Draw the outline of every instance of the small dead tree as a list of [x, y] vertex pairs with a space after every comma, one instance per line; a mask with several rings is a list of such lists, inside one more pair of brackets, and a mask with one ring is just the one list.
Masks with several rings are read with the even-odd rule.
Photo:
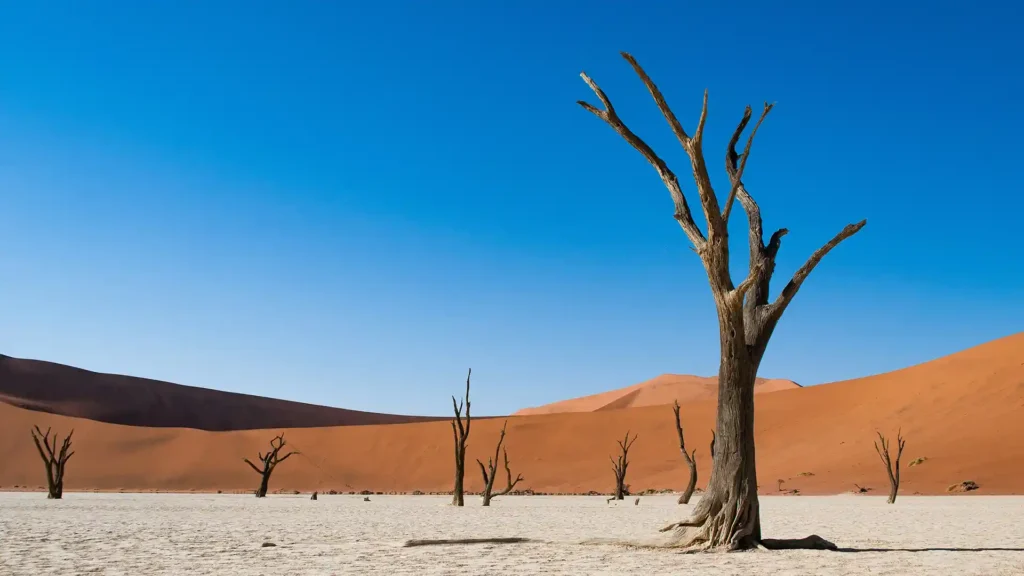
[[[621, 53], [647, 89], [686, 154], [706, 226], [703, 230], [695, 220], [678, 177], [655, 151], [624, 123], [606, 93], [585, 72], [580, 75], [599, 101], [601, 108], [581, 100], [579, 105], [609, 126], [652, 165], [673, 199], [675, 220], [689, 239], [706, 272], [719, 320], [720, 362], [718, 382], [717, 443], [722, 452], [714, 454], [710, 482], [690, 518], [665, 527], [663, 531], [674, 530], [672, 545], [687, 551], [733, 550], [758, 548], [815, 547], [836, 548], [818, 536], [790, 542], [762, 538], [757, 489], [754, 429], [754, 387], [758, 369], [771, 337], [781, 317], [813, 270], [834, 247], [863, 228], [867, 221], [850, 224], [812, 254], [772, 301], [769, 290], [782, 240], [789, 230], [778, 228], [765, 243], [760, 207], [746, 188], [743, 179], [755, 133], [774, 106], [767, 103], [749, 135], [741, 154], [736, 147], [753, 114], [749, 105], [728, 142], [724, 160], [728, 180], [720, 196], [714, 190], [705, 160], [703, 136], [708, 110], [708, 94], [705, 90], [700, 117], [692, 134], [687, 132], [651, 78], [629, 53]], [[746, 215], [749, 252], [749, 272], [738, 282], [733, 281], [730, 263], [729, 218], [737, 202]]]
[[270, 441], [271, 450], [264, 454], [262, 452], [258, 453], [258, 458], [263, 468], [257, 466], [247, 458], [242, 458], [255, 472], [261, 475], [261, 483], [255, 494], [256, 498], [262, 498], [266, 496], [271, 475], [278, 464], [282, 463], [298, 451], [290, 452], [283, 456], [278, 455], [286, 443], [283, 435], [278, 435]]
[[50, 435], [51, 429], [47, 429], [45, 433], [36, 425], [31, 431], [33, 440], [46, 468], [48, 495], [48, 499], [62, 499], [64, 477], [66, 463], [74, 455], [74, 451], [70, 451], [74, 429], [64, 439], [58, 451], [57, 446], [57, 437], [55, 433], [51, 441]]
[[470, 389], [471, 367], [467, 375], [464, 404], [465, 410], [465, 419], [462, 418], [463, 402], [457, 402], [453, 395], [452, 399], [455, 417], [451, 422], [454, 439], [455, 461], [455, 475], [452, 504], [456, 506], [464, 506], [464, 486], [466, 445], [470, 431], [471, 420], [470, 415], [470, 404], [469, 395]]
[[635, 434], [631, 441], [629, 437], [629, 431], [627, 431], [624, 440], [616, 441], [620, 448], [620, 453], [616, 459], [609, 457], [612, 461], [616, 484], [613, 500], [623, 500], [625, 495], [629, 495], [628, 487], [624, 482], [628, 466], [628, 451], [637, 437]]
[[689, 469], [689, 480], [685, 490], [678, 500], [678, 504], [688, 504], [696, 485], [698, 473], [695, 458], [696, 449], [694, 449], [692, 454], [688, 453], [685, 444], [683, 430], [681, 424], [679, 403], [675, 400], [673, 408], [676, 429], [681, 453]]
[[905, 446], [905, 442], [899, 429], [897, 437], [898, 449], [895, 462], [892, 461], [890, 455], [890, 446], [889, 442], [880, 432], [876, 432], [878, 436], [881, 446], [877, 441], [874, 443], [875, 449], [886, 469], [890, 485], [890, 489], [887, 502], [892, 505], [896, 499], [900, 483], [900, 461], [903, 450]]
[[[495, 453], [494, 458], [489, 460], [486, 467], [483, 462], [477, 459], [479, 465], [483, 476], [484, 483], [483, 502], [482, 506], [489, 506], [492, 498], [510, 493], [516, 484], [523, 480], [522, 474], [517, 474], [517, 477], [513, 480], [506, 449], [501, 447], [506, 433], [506, 420], [501, 430]], [[505, 488], [498, 492], [493, 492], [494, 481], [497, 474], [498, 458], [499, 452], [503, 455], [504, 461], [504, 467], [507, 477], [507, 484]]]

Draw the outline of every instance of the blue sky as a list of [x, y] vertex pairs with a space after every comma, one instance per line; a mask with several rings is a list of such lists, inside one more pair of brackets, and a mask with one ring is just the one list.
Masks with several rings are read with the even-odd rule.
[[[444, 414], [472, 365], [478, 413], [492, 414], [631, 384], [667, 372], [714, 375], [719, 357], [716, 319], [703, 270], [673, 218], [669, 196], [643, 159], [574, 101], [593, 98], [577, 74], [584, 69], [609, 93], [622, 117], [675, 167], [696, 205], [683, 154], [641, 84], [617, 52], [628, 49], [649, 70], [686, 126], [694, 128], [704, 87], [711, 90], [705, 152], [721, 191], [724, 145], [747, 103], [778, 102], [760, 133], [744, 179], [761, 205], [767, 230], [787, 226], [775, 288], [844, 224], [866, 218], [869, 226], [835, 250], [812, 275], [775, 332], [760, 374], [814, 384], [898, 369], [1023, 329], [1024, 252], [1018, 215], [1024, 207], [1020, 178], [1021, 84], [1020, 3], [904, 2], [553, 2], [98, 2], [4, 2], [0, 31], [0, 353], [203, 386], [373, 411]], [[733, 218], [738, 274], [743, 265], [743, 218]]]

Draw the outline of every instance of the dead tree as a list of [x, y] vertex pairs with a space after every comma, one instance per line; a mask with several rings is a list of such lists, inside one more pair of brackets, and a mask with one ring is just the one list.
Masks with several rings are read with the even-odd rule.
[[880, 432], [876, 432], [878, 436], [881, 446], [876, 442], [874, 443], [875, 449], [886, 469], [890, 485], [890, 489], [887, 503], [892, 504], [895, 502], [899, 488], [900, 482], [900, 461], [903, 450], [905, 446], [905, 442], [899, 429], [897, 437], [898, 449], [895, 462], [892, 461], [890, 455], [890, 446], [889, 442]]
[[[675, 530], [673, 544], [685, 550], [731, 550], [764, 547], [827, 546], [831, 544], [817, 537], [794, 542], [765, 541], [761, 535], [755, 464], [753, 387], [758, 368], [775, 327], [808, 276], [829, 251], [862, 228], [867, 221], [849, 225], [807, 259], [773, 302], [769, 300], [769, 285], [786, 228], [776, 230], [765, 244], [759, 206], [744, 186], [743, 177], [755, 133], [774, 105], [766, 104], [740, 155], [735, 148], [752, 115], [749, 105], [728, 144], [724, 160], [730, 183], [722, 205], [712, 186], [702, 149], [703, 135], [708, 108], [708, 96], [705, 90], [701, 114], [692, 135], [687, 133], [652, 80], [631, 55], [622, 53], [648, 90], [687, 155], [706, 224], [706, 235], [695, 221], [676, 175], [661, 157], [623, 122], [604, 91], [584, 72], [580, 76], [593, 91], [603, 108], [581, 101], [577, 103], [607, 124], [652, 164], [674, 202], [674, 217], [690, 240], [707, 273], [718, 316], [721, 355], [716, 429], [718, 439], [710, 481], [705, 493], [689, 519], [669, 526], [662, 530]], [[739, 201], [747, 217], [750, 268], [745, 278], [735, 285], [730, 273], [728, 220], [735, 201]]]
[[471, 367], [467, 376], [465, 398], [465, 419], [462, 418], [463, 402], [457, 402], [453, 395], [452, 399], [455, 417], [451, 422], [454, 439], [455, 461], [455, 477], [452, 504], [456, 506], [464, 506], [464, 486], [466, 445], [470, 431], [470, 403], [469, 396], [471, 372]]
[[[508, 460], [507, 451], [502, 446], [503, 441], [506, 434], [507, 420], [503, 425], [495, 452], [494, 458], [489, 460], [486, 467], [483, 462], [477, 459], [479, 465], [483, 476], [484, 485], [483, 500], [483, 506], [489, 506], [492, 498], [510, 493], [516, 484], [523, 480], [522, 474], [517, 474], [517, 477], [513, 480]], [[498, 492], [493, 492], [494, 481], [497, 474], [498, 458], [499, 452], [503, 455], [504, 461], [504, 467], [507, 478], [507, 483], [505, 488]]]
[[55, 433], [51, 441], [50, 435], [51, 429], [47, 429], [45, 433], [36, 425], [31, 431], [33, 440], [46, 468], [48, 499], [62, 499], [63, 487], [66, 463], [76, 452], [70, 451], [74, 429], [64, 439], [58, 451], [57, 446], [57, 437]]
[[299, 452], [293, 451], [283, 456], [279, 456], [280, 451], [286, 444], [283, 435], [279, 435], [271, 440], [270, 444], [272, 449], [265, 454], [259, 453], [258, 458], [262, 465], [262, 468], [258, 467], [247, 458], [242, 459], [256, 472], [261, 475], [261, 483], [255, 494], [257, 498], [262, 498], [266, 496], [271, 475], [278, 464], [282, 463], [292, 455]]
[[612, 462], [616, 485], [614, 494], [611, 500], [623, 500], [625, 496], [629, 495], [628, 487], [624, 482], [628, 466], [628, 451], [637, 437], [635, 434], [631, 441], [627, 430], [624, 440], [616, 441], [620, 448], [620, 453], [616, 459], [610, 457]]
[[695, 459], [696, 448], [692, 454], [688, 453], [685, 444], [683, 431], [680, 418], [680, 406], [678, 401], [674, 401], [673, 409], [675, 420], [675, 425], [679, 442], [680, 451], [689, 469], [689, 478], [687, 486], [685, 490], [678, 500], [678, 504], [688, 504], [696, 486], [697, 478], [697, 469]]

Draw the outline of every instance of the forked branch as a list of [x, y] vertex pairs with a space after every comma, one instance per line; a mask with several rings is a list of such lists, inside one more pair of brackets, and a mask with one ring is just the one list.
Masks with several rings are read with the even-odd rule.
[[286, 443], [283, 434], [275, 437], [270, 441], [271, 450], [266, 453], [258, 452], [258, 460], [261, 464], [259, 467], [247, 458], [243, 458], [243, 461], [249, 465], [255, 472], [261, 475], [261, 480], [260, 485], [255, 493], [257, 498], [262, 498], [266, 496], [268, 490], [270, 477], [278, 464], [285, 462], [291, 455], [299, 453], [296, 451], [289, 452], [282, 457], [279, 452], [285, 447]]
[[[693, 219], [689, 206], [675, 174], [647, 143], [629, 129], [619, 117], [604, 91], [583, 71], [580, 76], [596, 95], [603, 106], [603, 110], [581, 100], [577, 104], [604, 121], [632, 146], [643, 155], [655, 169], [669, 191], [675, 206], [675, 217], [695, 247], [699, 251], [705, 243], [705, 238]], [[679, 125], [677, 136], [690, 140]]]
[[611, 499], [618, 500], [623, 500], [625, 495], [629, 495], [628, 487], [624, 482], [629, 463], [628, 458], [628, 452], [637, 437], [637, 435], [630, 439], [628, 430], [623, 440], [617, 441], [620, 451], [617, 458], [610, 457], [613, 467], [616, 483], [614, 495]]
[[37, 425], [31, 431], [34, 443], [46, 469], [48, 495], [48, 499], [62, 499], [64, 477], [66, 464], [76, 452], [70, 451], [74, 429], [63, 439], [59, 451], [57, 447], [58, 438], [56, 434], [50, 439], [50, 427], [44, 434]]
[[[486, 467], [481, 460], [477, 459], [477, 462], [481, 470], [484, 482], [483, 505], [488, 507], [493, 497], [507, 494], [513, 490], [514, 486], [524, 479], [521, 475], [517, 475], [517, 478], [513, 481], [506, 449], [502, 445], [506, 433], [507, 419], [501, 430], [494, 457], [489, 459]], [[505, 488], [497, 493], [493, 492], [493, 487], [497, 473], [498, 459], [499, 452], [503, 453], [504, 461], [504, 466], [507, 476], [507, 484]]]

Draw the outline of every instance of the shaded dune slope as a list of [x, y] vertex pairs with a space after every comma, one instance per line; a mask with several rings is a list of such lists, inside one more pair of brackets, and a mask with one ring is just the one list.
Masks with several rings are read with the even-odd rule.
[[[876, 429], [893, 435], [900, 426], [906, 439], [902, 494], [940, 494], [950, 485], [967, 479], [977, 482], [982, 494], [1024, 494], [1024, 334], [1014, 335], [921, 365], [871, 377], [760, 395], [757, 400], [756, 430], [758, 470], [762, 493], [775, 493], [777, 478], [806, 495], [846, 492], [858, 484], [884, 495], [887, 481], [872, 444]], [[67, 469], [67, 489], [138, 490], [253, 490], [259, 478], [240, 460], [264, 449], [274, 430], [209, 432], [191, 429], [130, 427], [31, 411], [0, 403], [0, 486], [41, 486], [43, 469], [27, 432], [33, 423], [65, 431], [74, 426], [77, 453]], [[669, 406], [509, 417], [507, 444], [513, 470], [525, 476], [522, 487], [545, 492], [607, 492], [613, 487], [608, 458], [627, 429], [638, 434], [627, 479], [633, 490], [679, 488], [685, 484], [686, 467], [680, 459]], [[273, 476], [272, 490], [450, 491], [452, 479], [451, 429], [447, 421], [286, 430], [289, 443], [305, 453], [284, 463]], [[707, 449], [714, 420], [714, 400], [683, 403], [682, 416], [689, 446], [696, 448], [701, 487], [706, 484], [710, 466]], [[474, 423], [466, 456], [486, 460], [492, 452], [502, 422], [499, 418]], [[467, 490], [481, 490], [479, 474], [467, 473]], [[908, 463], [921, 456], [928, 460], [911, 468]]]
[[210, 431], [382, 424], [433, 420], [437, 418], [369, 413], [195, 387], [136, 377], [100, 373], [49, 362], [20, 359], [0, 355], [0, 402], [27, 409], [117, 424], [154, 427], [193, 428]]

